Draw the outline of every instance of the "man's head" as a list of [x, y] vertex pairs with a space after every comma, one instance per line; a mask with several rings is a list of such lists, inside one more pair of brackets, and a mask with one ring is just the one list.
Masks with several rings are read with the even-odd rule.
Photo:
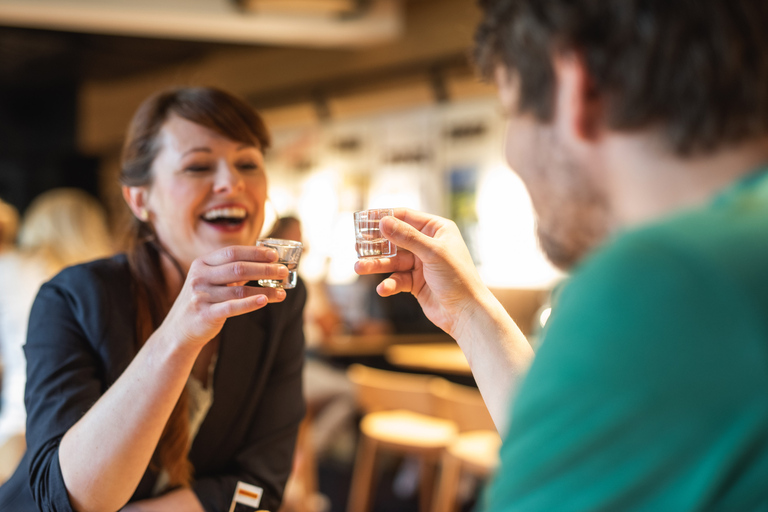
[[605, 133], [655, 132], [661, 145], [678, 158], [696, 156], [768, 134], [768, 2], [754, 0], [480, 0], [485, 15], [476, 35], [476, 63], [486, 77], [495, 79], [510, 120], [507, 148], [508, 161], [527, 183], [538, 217], [542, 245], [556, 264], [569, 267], [612, 229], [611, 205], [600, 173], [593, 172], [600, 163], [591, 147], [599, 144]]

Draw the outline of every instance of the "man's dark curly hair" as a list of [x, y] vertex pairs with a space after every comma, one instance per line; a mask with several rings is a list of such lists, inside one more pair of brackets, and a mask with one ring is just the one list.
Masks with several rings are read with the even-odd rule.
[[606, 102], [605, 124], [614, 130], [630, 130], [658, 126], [673, 150], [681, 155], [706, 152], [768, 133], [768, 0], [479, 0], [484, 15], [476, 34], [475, 61], [485, 78], [491, 78], [497, 65], [502, 65], [519, 77], [521, 89], [518, 111], [531, 113], [544, 122], [553, 116], [555, 83], [552, 56], [561, 51], [576, 51], [582, 54], [593, 83]]

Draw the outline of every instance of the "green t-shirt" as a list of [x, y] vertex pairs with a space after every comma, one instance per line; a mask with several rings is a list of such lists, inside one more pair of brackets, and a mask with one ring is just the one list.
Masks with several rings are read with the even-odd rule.
[[501, 451], [501, 466], [483, 498], [489, 511], [611, 511], [768, 510], [768, 172], [763, 168], [728, 189], [707, 205], [617, 236], [580, 265], [559, 294], [537, 354], [512, 406], [510, 427]]

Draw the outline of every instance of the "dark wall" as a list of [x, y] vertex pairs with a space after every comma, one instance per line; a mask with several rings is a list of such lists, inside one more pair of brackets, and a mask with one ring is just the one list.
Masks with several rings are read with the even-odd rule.
[[189, 64], [198, 62], [211, 51], [239, 47], [234, 45], [49, 31], [0, 26], [0, 197], [23, 210], [37, 194], [51, 188], [65, 186], [82, 188], [98, 197], [98, 160], [94, 158], [79, 154], [76, 147], [77, 129], [77, 101], [79, 84], [89, 80], [113, 80], [148, 72], [183, 62]]
[[23, 211], [35, 196], [48, 189], [65, 186], [83, 188], [94, 195], [98, 193], [98, 166], [96, 160], [79, 154], [76, 148], [78, 72], [79, 57], [72, 49], [67, 36], [48, 32], [0, 28], [0, 197]]

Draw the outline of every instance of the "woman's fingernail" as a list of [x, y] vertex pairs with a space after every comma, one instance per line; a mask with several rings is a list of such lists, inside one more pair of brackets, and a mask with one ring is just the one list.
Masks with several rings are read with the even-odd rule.
[[278, 289], [276, 293], [277, 298], [282, 299], [286, 298], [286, 294], [285, 290], [281, 289]]
[[264, 295], [258, 295], [256, 301], [258, 305], [263, 305], [267, 304], [268, 300], [266, 296]]

